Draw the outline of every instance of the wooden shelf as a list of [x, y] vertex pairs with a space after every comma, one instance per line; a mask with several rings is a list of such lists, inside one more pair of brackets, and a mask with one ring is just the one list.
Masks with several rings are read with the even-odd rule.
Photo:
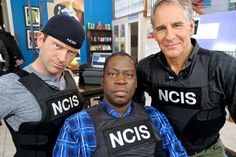
[[91, 46], [93, 44], [111, 44], [113, 42], [109, 42], [103, 41], [105, 42], [98, 42], [92, 41], [90, 42]]
[[90, 50], [91, 53], [96, 52], [112, 52], [112, 50]]
[[112, 52], [112, 30], [106, 30], [90, 29], [88, 30], [87, 31], [87, 39], [89, 40], [88, 45], [88, 50], [90, 53], [97, 52]]
[[104, 31], [111, 32], [113, 30], [100, 29], [102, 30], [98, 29], [89, 29], [86, 31]]

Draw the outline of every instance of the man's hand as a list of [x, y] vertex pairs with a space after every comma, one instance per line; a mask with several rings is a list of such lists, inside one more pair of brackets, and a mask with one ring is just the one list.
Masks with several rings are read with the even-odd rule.
[[24, 60], [22, 59], [18, 59], [15, 61], [17, 66], [21, 65], [22, 63], [23, 65]]
[[8, 70], [8, 68], [4, 67], [2, 70], [2, 71], [7, 72]]

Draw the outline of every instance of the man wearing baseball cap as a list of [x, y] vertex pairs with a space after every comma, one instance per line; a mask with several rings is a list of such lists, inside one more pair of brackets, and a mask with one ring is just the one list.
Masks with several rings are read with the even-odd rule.
[[4, 119], [12, 135], [13, 140], [16, 147], [16, 152], [15, 157], [50, 157], [52, 152], [55, 141], [59, 131], [65, 119], [72, 114], [81, 110], [83, 104], [80, 100], [78, 89], [69, 71], [65, 69], [77, 54], [83, 42], [85, 35], [83, 27], [75, 18], [67, 15], [56, 15], [49, 20], [42, 32], [39, 33], [37, 37], [37, 44], [39, 48], [39, 56], [34, 62], [27, 66], [20, 73], [11, 73], [4, 76], [0, 77], [0, 98], [1, 102], [0, 109], [0, 120]]

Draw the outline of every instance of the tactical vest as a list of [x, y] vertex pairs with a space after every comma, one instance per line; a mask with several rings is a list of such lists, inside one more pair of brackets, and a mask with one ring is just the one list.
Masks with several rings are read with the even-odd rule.
[[158, 58], [157, 55], [152, 58], [151, 62], [152, 76], [151, 74], [152, 88], [152, 93], [149, 94], [152, 96], [152, 106], [156, 107], [166, 114], [176, 133], [178, 137], [182, 142], [188, 152], [193, 152], [201, 150], [211, 145], [217, 141], [219, 135], [218, 133], [220, 129], [224, 124], [225, 120], [225, 116], [224, 107], [219, 105], [218, 106], [209, 99], [208, 74], [208, 68], [212, 53], [208, 50], [200, 49], [194, 58], [187, 77], [183, 80], [175, 80], [175, 78], [170, 76], [165, 68], [161, 62], [157, 62]]
[[142, 156], [149, 157], [157, 156], [156, 157], [163, 157], [163, 147], [160, 136], [155, 130], [156, 130], [149, 117], [144, 109], [142, 105], [134, 104], [132, 114], [126, 117], [120, 118], [116, 118], [109, 115], [105, 113], [101, 105], [97, 105], [94, 107], [89, 109], [88, 111], [92, 119], [95, 128], [96, 134], [96, 139], [97, 143], [95, 153], [94, 151], [93, 157], [136, 157]]
[[[17, 74], [21, 77], [19, 80], [34, 96], [38, 102], [42, 111], [42, 119], [38, 122], [26, 122], [21, 124], [17, 133], [8, 125], [8, 127], [11, 132], [14, 143], [16, 147], [16, 152], [15, 157], [51, 157], [53, 148], [54, 145], [59, 132], [63, 124], [65, 119], [69, 116], [75, 113], [80, 111], [83, 105], [80, 101], [79, 92], [70, 73], [66, 71], [65, 74], [66, 85], [66, 89], [61, 91], [51, 87], [33, 73], [28, 73], [24, 71]], [[22, 74], [25, 76], [21, 76]]]

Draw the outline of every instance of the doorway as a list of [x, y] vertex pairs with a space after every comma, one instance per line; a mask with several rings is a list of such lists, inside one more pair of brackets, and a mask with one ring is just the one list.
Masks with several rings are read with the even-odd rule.
[[1, 3], [0, 8], [0, 25], [2, 28], [4, 23], [3, 19], [3, 15], [2, 4], [2, 0], [0, 0], [0, 5]]
[[[11, 14], [10, 16], [8, 12], [9, 10], [8, 6], [10, 6], [10, 1], [8, 0], [0, 0], [0, 24], [2, 28], [9, 32], [10, 32], [10, 19], [12, 19], [11, 15], [12, 16]], [[11, 9], [10, 10], [11, 12]]]
[[130, 42], [131, 48], [131, 56], [137, 64], [138, 60], [138, 22], [133, 22], [135, 23], [130, 23], [130, 33], [131, 31], [130, 35], [130, 39], [131, 43]]

